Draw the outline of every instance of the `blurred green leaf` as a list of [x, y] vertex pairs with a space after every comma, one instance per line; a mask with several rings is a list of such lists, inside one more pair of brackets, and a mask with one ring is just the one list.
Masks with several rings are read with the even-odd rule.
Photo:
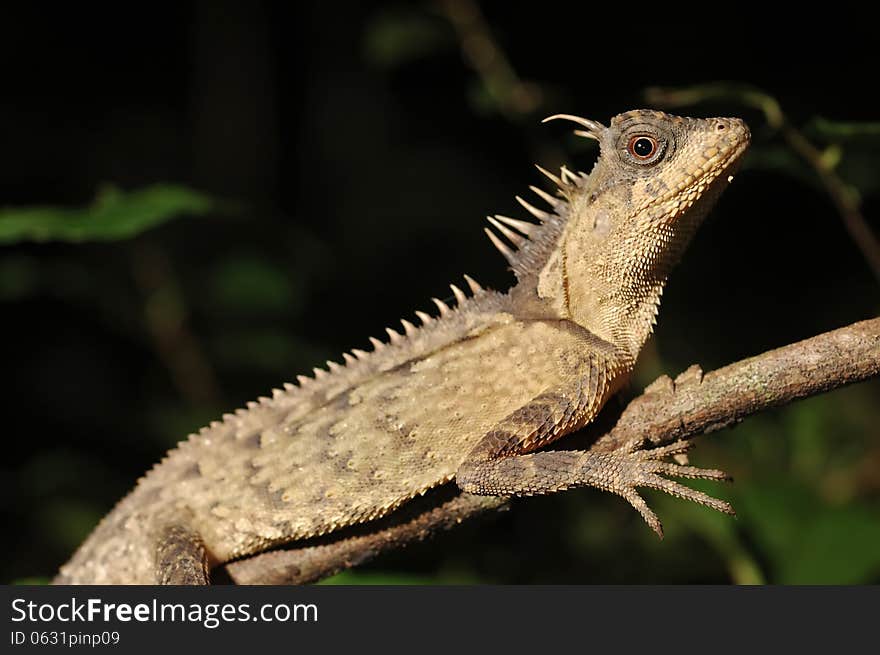
[[204, 214], [215, 207], [214, 201], [205, 195], [181, 186], [169, 185], [156, 185], [137, 191], [125, 192], [113, 187], [108, 187], [100, 191], [92, 205], [83, 209], [70, 209], [47, 207], [37, 207], [0, 210], [0, 244], [10, 244], [26, 241], [55, 241], [78, 242], [116, 240], [129, 238], [177, 217], [188, 214]]
[[843, 150], [838, 144], [832, 144], [823, 151], [820, 158], [823, 166], [829, 169], [833, 169], [839, 165], [843, 155]]
[[36, 291], [40, 283], [40, 273], [37, 259], [22, 255], [0, 259], [0, 301], [12, 301], [27, 297]]
[[799, 533], [797, 543], [779, 563], [780, 569], [779, 582], [787, 584], [852, 584], [868, 582], [880, 574], [880, 514], [858, 505], [827, 510], [812, 517]]
[[426, 585], [449, 584], [473, 584], [477, 582], [476, 578], [469, 576], [441, 576], [435, 577], [387, 572], [362, 572], [354, 570], [348, 570], [318, 582], [318, 584], [329, 585]]
[[856, 188], [862, 196], [868, 196], [880, 192], [880, 177], [876, 172], [880, 163], [880, 159], [876, 145], [871, 149], [859, 149], [852, 145], [847, 145], [840, 163], [837, 167], [837, 173], [849, 184]]
[[[740, 537], [736, 520], [729, 516], [702, 506], [665, 495], [659, 495], [655, 503], [657, 509], [664, 518], [667, 537], [671, 540], [693, 534], [699, 534], [725, 561], [732, 581], [737, 584], [766, 584], [765, 576], [751, 549]], [[702, 481], [689, 481], [689, 486], [721, 499], [730, 500], [731, 489], [720, 488], [717, 483], [713, 484]]]
[[262, 312], [279, 313], [290, 307], [295, 291], [290, 277], [275, 264], [258, 256], [243, 254], [222, 260], [213, 272], [211, 279], [211, 290], [212, 298], [221, 310], [233, 312]]
[[497, 98], [489, 87], [480, 80], [474, 79], [469, 82], [467, 88], [467, 98], [470, 109], [476, 114], [480, 116], [488, 116], [498, 111], [498, 103]]
[[853, 141], [866, 146], [875, 146], [880, 140], [880, 122], [844, 122], [828, 120], [822, 117], [815, 117], [806, 125], [805, 132], [809, 135], [835, 141]]
[[107, 511], [107, 507], [99, 507], [84, 501], [72, 498], [61, 498], [46, 501], [38, 511], [36, 519], [45, 529], [45, 534], [52, 535], [52, 539], [66, 550], [71, 551], [80, 544], [96, 525]]
[[793, 470], [803, 480], [815, 485], [819, 481], [833, 459], [839, 446], [828, 439], [828, 434], [833, 434], [840, 421], [835, 405], [822, 397], [815, 397], [798, 404], [780, 416], [783, 426], [784, 432], [788, 437], [791, 446], [790, 463]]
[[329, 355], [298, 339], [281, 329], [257, 326], [244, 330], [229, 330], [211, 340], [211, 350], [215, 358], [224, 365], [271, 371], [289, 371], [304, 366], [304, 362], [321, 362]]
[[364, 34], [364, 50], [367, 60], [378, 66], [390, 68], [429, 54], [452, 42], [449, 31], [443, 22], [432, 16], [422, 12], [397, 10], [382, 12], [375, 16], [368, 24]]
[[818, 188], [818, 183], [815, 179], [815, 175], [791, 149], [779, 142], [754, 145], [746, 156], [743, 168], [752, 170], [782, 172], [807, 184]]
[[737, 504], [743, 522], [748, 524], [749, 532], [772, 564], [774, 582], [790, 584], [842, 584], [863, 583], [880, 573], [880, 513], [857, 504], [845, 506], [829, 506], [804, 485], [778, 483], [766, 483], [742, 489]]
[[736, 507], [741, 521], [748, 526], [756, 542], [765, 556], [773, 562], [777, 570], [783, 565], [792, 545], [796, 543], [804, 524], [820, 502], [810, 493], [810, 489], [800, 484], [764, 481], [756, 481], [739, 489], [736, 501]]
[[13, 580], [10, 584], [15, 585], [27, 585], [31, 586], [38, 585], [47, 585], [51, 582], [49, 577], [36, 576], [34, 577], [26, 577]]

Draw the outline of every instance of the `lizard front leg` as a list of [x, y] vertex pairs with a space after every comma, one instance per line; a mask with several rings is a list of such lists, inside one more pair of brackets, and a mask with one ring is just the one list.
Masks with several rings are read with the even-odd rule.
[[592, 420], [613, 391], [606, 360], [591, 358], [586, 374], [579, 376], [577, 384], [568, 389], [560, 388], [543, 393], [510, 414], [484, 436], [468, 455], [456, 473], [456, 481], [461, 490], [480, 495], [517, 496], [545, 494], [583, 486], [596, 487], [622, 496], [639, 512], [650, 527], [662, 538], [662, 524], [637, 491], [636, 487], [650, 487], [704, 505], [725, 513], [735, 514], [728, 503], [668, 479], [663, 476], [725, 480], [729, 478], [724, 472], [663, 461], [665, 457], [683, 454], [689, 447], [689, 442], [681, 441], [661, 447], [644, 449], [644, 443], [631, 442], [612, 452], [571, 451], [534, 451]]
[[181, 523], [174, 523], [161, 530], [156, 541], [156, 568], [158, 583], [164, 585], [205, 585], [210, 584], [209, 570], [210, 566], [208, 554], [202, 541], [198, 534]]

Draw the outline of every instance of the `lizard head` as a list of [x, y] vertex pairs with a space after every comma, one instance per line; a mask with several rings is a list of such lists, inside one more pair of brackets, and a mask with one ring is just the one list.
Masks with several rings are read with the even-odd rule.
[[689, 119], [651, 110], [634, 110], [615, 116], [607, 127], [595, 121], [568, 115], [550, 116], [575, 121], [581, 128], [575, 134], [599, 141], [600, 155], [590, 174], [569, 175], [570, 181], [560, 189], [568, 201], [566, 222], [558, 243], [561, 258], [553, 270], [546, 268], [539, 273], [538, 295], [563, 292], [569, 317], [636, 353], [651, 331], [665, 279], [718, 196], [732, 179], [732, 174], [749, 143], [750, 133], [744, 122], [736, 118]]
[[703, 119], [679, 117], [652, 110], [633, 110], [613, 117], [609, 128], [590, 120], [568, 115], [550, 116], [545, 121], [560, 118], [574, 121], [585, 128], [574, 133], [599, 141], [601, 150], [599, 159], [590, 175], [575, 177], [573, 193], [568, 194], [576, 212], [594, 206], [609, 205], [618, 211], [595, 212], [599, 233], [610, 237], [615, 230], [626, 232], [675, 229], [678, 223], [693, 224], [695, 215], [702, 217], [720, 192], [731, 181], [732, 173], [749, 143], [750, 133], [744, 122], [737, 118], [719, 118]]

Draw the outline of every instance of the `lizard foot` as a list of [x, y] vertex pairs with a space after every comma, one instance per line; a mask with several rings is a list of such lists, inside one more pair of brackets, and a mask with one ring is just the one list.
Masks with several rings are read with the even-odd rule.
[[667, 457], [685, 454], [692, 446], [692, 442], [680, 440], [666, 446], [644, 449], [644, 441], [639, 440], [628, 443], [618, 450], [608, 454], [609, 460], [604, 478], [599, 486], [626, 499], [641, 515], [650, 528], [662, 539], [664, 530], [659, 519], [636, 490], [637, 486], [657, 489], [686, 500], [692, 501], [730, 515], [736, 514], [729, 503], [712, 497], [700, 491], [689, 488], [664, 476], [669, 476], [696, 479], [731, 480], [730, 476], [720, 470], [708, 469], [662, 461]]

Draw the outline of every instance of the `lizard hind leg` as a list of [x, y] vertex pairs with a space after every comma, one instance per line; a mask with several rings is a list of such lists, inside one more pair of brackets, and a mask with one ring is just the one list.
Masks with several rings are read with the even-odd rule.
[[[627, 500], [641, 515], [649, 526], [662, 538], [663, 534], [661, 522], [637, 491], [638, 487], [654, 488], [728, 514], [736, 513], [728, 503], [669, 479], [665, 476], [681, 477], [695, 479], [728, 480], [729, 476], [721, 471], [667, 462], [664, 458], [684, 453], [689, 447], [688, 442], [678, 441], [665, 446], [644, 449], [641, 443], [633, 443], [612, 452], [570, 451], [544, 451], [521, 454], [506, 453], [492, 457], [485, 445], [463, 463], [456, 475], [456, 482], [466, 492], [483, 495], [516, 496], [546, 494], [578, 487], [591, 486], [617, 494]], [[497, 435], [491, 435], [489, 441], [498, 441]]]
[[[735, 513], [729, 504], [667, 478], [666, 476], [720, 480], [729, 479], [724, 472], [685, 465], [681, 458], [691, 445], [683, 440], [653, 448], [645, 439], [632, 440], [611, 451], [575, 450], [541, 450], [565, 434], [593, 419], [614, 389], [608, 381], [615, 373], [606, 363], [592, 356], [588, 365], [575, 372], [576, 385], [548, 389], [509, 414], [484, 435], [460, 465], [455, 475], [456, 482], [463, 491], [477, 495], [512, 496], [547, 494], [578, 487], [591, 486], [620, 495], [632, 505], [659, 536], [663, 536], [661, 522], [636, 490], [639, 486], [653, 488], [729, 514]], [[678, 464], [664, 460], [668, 457], [677, 458]]]

